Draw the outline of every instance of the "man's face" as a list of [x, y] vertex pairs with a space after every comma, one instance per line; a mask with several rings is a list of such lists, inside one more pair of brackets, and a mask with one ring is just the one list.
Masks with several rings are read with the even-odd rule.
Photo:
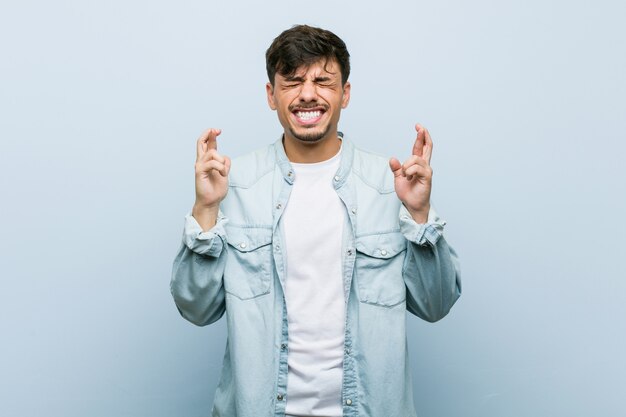
[[266, 87], [268, 102], [271, 109], [277, 111], [279, 120], [284, 129], [286, 135], [293, 139], [308, 143], [315, 143], [325, 139], [337, 136], [337, 127], [341, 110], [347, 106], [350, 98], [350, 82], [342, 86], [340, 69], [338, 64], [333, 60], [327, 61], [323, 59], [307, 67], [301, 67], [289, 78], [276, 73], [274, 87], [269, 82]]

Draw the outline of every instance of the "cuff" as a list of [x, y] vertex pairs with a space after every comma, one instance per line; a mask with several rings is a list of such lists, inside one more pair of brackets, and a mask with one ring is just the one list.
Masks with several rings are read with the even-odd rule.
[[183, 243], [191, 250], [199, 254], [216, 257], [220, 255], [224, 247], [226, 241], [226, 237], [224, 226], [227, 220], [220, 211], [217, 220], [216, 225], [207, 231], [203, 231], [201, 227], [193, 216], [189, 214], [185, 216], [185, 223], [183, 235]]
[[413, 220], [413, 218], [404, 205], [401, 205], [399, 216], [400, 226], [400, 230], [407, 239], [412, 242], [422, 246], [429, 244], [434, 246], [443, 234], [443, 230], [446, 222], [440, 218], [432, 207], [430, 208], [427, 221], [425, 224], [419, 224]]

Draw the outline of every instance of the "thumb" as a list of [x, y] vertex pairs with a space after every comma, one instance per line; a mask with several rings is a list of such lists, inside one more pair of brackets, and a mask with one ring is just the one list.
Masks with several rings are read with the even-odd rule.
[[394, 175], [394, 177], [397, 177], [402, 175], [402, 165], [398, 159], [394, 157], [392, 157], [389, 161], [389, 165], [391, 170]]

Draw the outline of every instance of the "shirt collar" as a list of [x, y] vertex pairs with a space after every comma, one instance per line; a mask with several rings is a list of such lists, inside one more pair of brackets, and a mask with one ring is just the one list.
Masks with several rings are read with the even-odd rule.
[[[342, 186], [346, 180], [352, 165], [354, 149], [353, 143], [347, 138], [346, 138], [342, 132], [338, 132], [338, 136], [342, 141], [342, 145], [340, 165], [333, 179], [334, 188], [338, 188]], [[295, 176], [293, 168], [286, 155], [283, 143], [283, 136], [281, 135], [274, 145], [276, 155], [277, 163], [281, 170], [283, 177], [289, 184], [293, 184]]]

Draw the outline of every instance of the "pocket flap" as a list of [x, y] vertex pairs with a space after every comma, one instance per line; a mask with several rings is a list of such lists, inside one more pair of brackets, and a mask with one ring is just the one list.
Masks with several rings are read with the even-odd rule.
[[248, 228], [230, 227], [226, 226], [226, 232], [227, 242], [235, 249], [241, 252], [249, 252], [272, 243], [272, 230], [268, 228]]
[[383, 259], [391, 258], [395, 256], [406, 249], [407, 242], [402, 233], [398, 232], [390, 233], [375, 234], [358, 237], [356, 239], [356, 249], [360, 252], [372, 257]]

